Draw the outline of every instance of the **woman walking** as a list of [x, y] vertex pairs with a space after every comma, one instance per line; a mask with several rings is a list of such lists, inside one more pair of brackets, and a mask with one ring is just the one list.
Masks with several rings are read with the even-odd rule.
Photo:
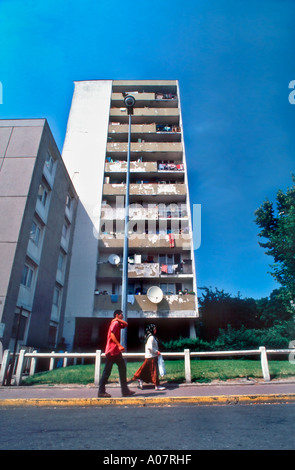
[[141, 367], [137, 370], [135, 374], [133, 379], [139, 381], [139, 388], [143, 389], [143, 382], [148, 383], [153, 383], [155, 386], [155, 390], [165, 390], [165, 387], [161, 387], [159, 383], [158, 357], [160, 353], [158, 349], [158, 343], [156, 337], [156, 326], [153, 324], [151, 324], [146, 327], [145, 344], [145, 360]]

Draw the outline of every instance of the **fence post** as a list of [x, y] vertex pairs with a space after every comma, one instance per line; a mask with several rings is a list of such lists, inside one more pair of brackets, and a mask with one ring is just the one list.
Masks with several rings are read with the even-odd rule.
[[95, 363], [95, 371], [94, 380], [94, 384], [97, 385], [99, 384], [100, 375], [101, 361], [101, 350], [96, 350]]
[[16, 374], [16, 385], [18, 386], [21, 384], [23, 368], [24, 364], [25, 349], [21, 349], [23, 350], [20, 350], [18, 360]]
[[189, 349], [185, 349], [184, 352], [185, 369], [185, 373], [186, 383], [191, 383], [191, 372], [190, 355], [190, 351]]
[[[31, 376], [35, 374], [36, 364], [37, 363], [37, 359], [36, 357], [32, 357], [31, 360], [29, 375]], [[34, 354], [37, 353], [37, 350], [34, 350], [33, 352]]]
[[5, 383], [7, 372], [9, 366], [10, 356], [10, 350], [5, 350], [3, 354], [2, 363], [0, 373], [0, 385], [4, 385]]
[[266, 348], [263, 346], [262, 346], [258, 349], [260, 350], [261, 360], [261, 364], [262, 368], [263, 376], [265, 382], [269, 382], [270, 380], [270, 376], [269, 372], [268, 361], [266, 352]]
[[[63, 360], [63, 367], [67, 367], [68, 362], [68, 358], [65, 356]], [[67, 352], [64, 353], [67, 354]]]
[[[50, 358], [49, 369], [50, 371], [54, 369], [54, 366], [55, 360], [54, 356], [51, 356]], [[54, 354], [54, 352], [53, 350], [51, 354]]]

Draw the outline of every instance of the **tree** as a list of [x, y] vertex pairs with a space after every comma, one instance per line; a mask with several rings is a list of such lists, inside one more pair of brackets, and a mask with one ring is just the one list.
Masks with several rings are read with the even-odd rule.
[[271, 275], [284, 287], [288, 290], [293, 298], [295, 297], [295, 178], [292, 174], [293, 187], [287, 189], [286, 194], [281, 190], [277, 191], [276, 202], [276, 207], [274, 210], [274, 204], [267, 199], [255, 212], [256, 217], [255, 221], [261, 230], [258, 236], [267, 240], [266, 242], [259, 242], [260, 246], [266, 249], [265, 253], [273, 257], [274, 263], [270, 266], [272, 269]]
[[248, 298], [244, 299], [238, 294], [233, 297], [229, 294], [215, 288], [215, 292], [212, 288], [202, 287], [200, 290], [204, 291], [199, 299], [200, 309], [200, 334], [202, 338], [208, 341], [217, 338], [220, 330], [226, 330], [229, 324], [234, 329], [239, 329], [243, 325], [247, 328], [256, 328], [259, 321], [256, 303], [254, 299]]
[[257, 310], [259, 317], [261, 323], [260, 328], [268, 328], [272, 327], [277, 324], [290, 321], [293, 319], [295, 311], [291, 304], [291, 296], [289, 291], [285, 288], [280, 288], [272, 291], [269, 297], [256, 300]]

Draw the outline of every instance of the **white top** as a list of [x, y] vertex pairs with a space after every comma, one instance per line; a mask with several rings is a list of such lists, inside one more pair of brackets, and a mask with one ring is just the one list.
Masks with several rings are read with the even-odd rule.
[[154, 336], [150, 335], [146, 343], [145, 348], [145, 358], [147, 358], [156, 357], [158, 352], [158, 344]]

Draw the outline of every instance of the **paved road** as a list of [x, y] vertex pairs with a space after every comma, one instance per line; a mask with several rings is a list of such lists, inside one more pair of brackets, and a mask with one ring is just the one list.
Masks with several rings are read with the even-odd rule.
[[216, 406], [190, 405], [141, 407], [135, 406], [103, 407], [0, 407], [0, 450], [98, 450], [102, 451], [94, 458], [98, 459], [111, 454], [116, 455], [115, 450], [130, 451], [130, 455], [136, 455], [136, 450], [156, 450], [161, 454], [170, 451], [181, 453], [198, 450], [295, 450], [295, 404], [238, 405]]

